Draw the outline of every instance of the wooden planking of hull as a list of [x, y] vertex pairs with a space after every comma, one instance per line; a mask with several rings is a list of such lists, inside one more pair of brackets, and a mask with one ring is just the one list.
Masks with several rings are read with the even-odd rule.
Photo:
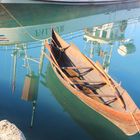
[[[126, 135], [119, 129], [109, 121], [101, 115], [92, 109], [90, 108], [80, 100], [65, 87], [60, 81], [54, 72], [50, 64], [47, 64], [47, 67], [45, 75], [42, 75], [42, 79], [41, 83], [45, 86], [51, 90], [53, 96], [65, 112], [67, 112], [76, 124], [77, 124], [87, 132], [93, 139], [100, 140], [104, 139], [109, 140], [128, 140], [128, 136]], [[102, 134], [98, 133], [102, 130]]]
[[101, 65], [97, 62], [96, 63], [92, 61], [79, 51], [79, 49], [73, 44], [69, 44], [64, 41], [53, 29], [52, 32], [52, 39], [49, 45], [47, 41], [46, 40], [45, 45], [48, 48], [50, 55], [49, 57], [45, 52], [44, 54], [49, 60], [55, 73], [64, 86], [69, 90], [83, 102], [92, 109], [94, 110], [109, 120], [115, 125], [119, 128], [127, 135], [133, 135], [139, 132], [140, 132], [140, 111], [125, 89], [124, 89], [115, 81], [103, 70]]

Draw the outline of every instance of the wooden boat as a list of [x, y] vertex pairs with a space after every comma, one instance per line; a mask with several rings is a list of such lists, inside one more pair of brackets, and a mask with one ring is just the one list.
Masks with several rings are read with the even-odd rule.
[[135, 134], [140, 131], [140, 110], [128, 94], [126, 90], [119, 84], [110, 77], [103, 69], [101, 65], [97, 61], [96, 63], [92, 61], [79, 51], [79, 49], [73, 44], [69, 44], [64, 41], [53, 29], [52, 32], [52, 38], [50, 44], [46, 41], [44, 45], [48, 48], [50, 55], [49, 57], [45, 52], [44, 54], [50, 61], [53, 69], [55, 73], [64, 86], [73, 94], [88, 106], [109, 120], [115, 125], [119, 128], [127, 135], [131, 135]]
[[[87, 133], [91, 138], [91, 139], [102, 140], [106, 139], [107, 140], [128, 140], [128, 136], [126, 135], [119, 129], [109, 121], [103, 117], [98, 113], [86, 105], [74, 95], [66, 88], [65, 88], [56, 75], [53, 70], [50, 64], [47, 64], [47, 67], [46, 72], [41, 75], [41, 84], [46, 87], [51, 91], [52, 95], [56, 100], [57, 102], [61, 107], [64, 112], [69, 114], [70, 117], [73, 121], [75, 123]], [[98, 133], [102, 130], [102, 134]], [[71, 132], [70, 132], [71, 134], [73, 133]]]

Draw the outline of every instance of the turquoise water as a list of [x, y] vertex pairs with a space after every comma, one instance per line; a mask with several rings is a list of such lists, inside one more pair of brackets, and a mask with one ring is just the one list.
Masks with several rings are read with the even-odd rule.
[[[140, 43], [139, 35], [140, 31], [140, 7], [139, 3], [134, 3], [134, 5], [121, 5], [93, 7], [58, 6], [48, 5], [16, 5], [5, 5], [5, 6], [15, 18], [16, 16], [17, 22], [1, 8], [0, 32], [1, 36], [0, 46], [0, 66], [1, 70], [0, 79], [0, 120], [7, 119], [17, 125], [23, 132], [28, 140], [67, 140], [103, 140], [101, 139], [109, 140], [139, 140], [140, 138], [139, 134], [129, 137], [125, 136], [121, 131], [97, 113], [91, 110], [71, 94], [59, 81], [53, 72], [47, 59], [41, 57], [41, 51], [43, 48], [43, 41], [38, 41], [50, 36], [52, 26], [58, 31], [67, 42], [72, 42], [77, 45], [82, 52], [93, 60], [100, 62], [108, 73], [126, 89], [139, 108], [140, 106], [140, 100], [139, 95], [140, 91], [139, 87], [140, 79], [140, 65], [139, 61], [140, 51], [139, 47]], [[31, 97], [25, 99], [23, 92], [25, 81], [31, 74], [30, 78], [36, 80], [36, 86], [33, 85], [34, 93], [29, 96]], [[3, 36], [9, 40], [7, 41], [2, 40]], [[20, 27], [19, 24], [20, 23], [25, 26]], [[32, 116], [34, 120], [32, 124]], [[25, 10], [27, 7], [28, 11]]]

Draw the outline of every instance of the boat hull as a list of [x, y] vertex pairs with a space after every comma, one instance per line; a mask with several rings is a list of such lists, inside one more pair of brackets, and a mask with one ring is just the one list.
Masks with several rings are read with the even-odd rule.
[[52, 68], [58, 78], [65, 87], [73, 94], [89, 107], [95, 111], [103, 116], [114, 124], [122, 130], [126, 135], [130, 136], [136, 134], [140, 128], [140, 112], [136, 113], [135, 116], [135, 120], [137, 120], [137, 126], [136, 126], [134, 121], [130, 113], [123, 113], [115, 110], [107, 106], [106, 106], [99, 102], [95, 100], [90, 99], [92, 98], [87, 97], [84, 95], [79, 91], [75, 90], [75, 88], [71, 88], [73, 87], [70, 85], [61, 77], [56, 68], [53, 64], [52, 62], [51, 64]]
[[[46, 74], [44, 77], [43, 75], [44, 79], [42, 82], [44, 86], [45, 86], [51, 90], [52, 94], [56, 99], [57, 101], [61, 106], [63, 110], [69, 114], [74, 121], [75, 122], [89, 134], [93, 139], [102, 140], [100, 139], [117, 140], [128, 140], [128, 137], [119, 129], [109, 121], [103, 117], [98, 113], [86, 105], [68, 90], [60, 81], [54, 72], [54, 71], [49, 63], [47, 66]], [[98, 132], [102, 131], [102, 135]]]
[[[80, 100], [92, 109], [94, 110], [109, 120], [119, 128], [127, 135], [133, 135], [140, 131], [140, 112], [139, 110], [133, 101], [127, 93], [122, 93], [125, 94], [126, 94], [125, 99], [129, 101], [129, 105], [128, 106], [130, 106], [134, 108], [133, 111], [128, 110], [131, 109], [128, 107], [127, 110], [123, 111], [118, 110], [113, 107], [111, 107], [100, 102], [94, 98], [95, 99], [88, 97], [90, 96], [85, 95], [83, 91], [81, 90], [80, 90], [74, 86], [70, 85], [73, 84], [67, 77], [63, 72], [60, 67], [55, 64], [57, 64], [57, 60], [55, 60], [55, 56], [54, 55], [51, 51], [51, 47], [46, 41], [45, 45], [48, 50], [50, 53], [50, 59], [48, 56], [48, 58], [50, 61], [53, 69], [55, 73], [64, 86], [73, 94]], [[76, 49], [74, 45], [72, 48], [72, 44], [71, 46], [69, 49], [69, 50], [71, 53], [71, 55], [76, 55], [76, 52], [79, 57], [84, 57], [80, 59], [83, 61], [88, 61], [89, 63], [93, 63], [93, 65], [95, 65], [92, 61], [82, 54], [79, 51], [77, 47]], [[63, 48], [67, 48], [65, 47], [69, 45], [60, 37], [60, 36], [53, 31], [52, 37], [53, 35], [53, 40], [59, 40], [60, 45], [61, 43], [61, 47], [63, 44]], [[71, 50], [75, 49], [75, 53]], [[79, 52], [79, 56], [78, 53]]]
[[110, 5], [124, 3], [136, 2], [138, 0], [76, 0], [78, 1], [70, 0], [42, 0], [45, 1], [47, 3], [56, 4], [71, 5]]

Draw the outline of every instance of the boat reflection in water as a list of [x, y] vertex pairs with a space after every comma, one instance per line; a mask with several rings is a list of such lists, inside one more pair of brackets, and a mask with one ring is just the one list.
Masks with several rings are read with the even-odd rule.
[[[85, 7], [77, 6], [69, 6], [41, 4], [1, 4], [0, 7], [0, 15], [1, 13], [0, 20], [0, 28], [0, 34], [3, 35], [3, 40], [0, 41], [0, 44], [3, 45], [19, 43], [35, 41], [45, 39], [49, 37], [50, 37], [51, 32], [51, 28], [54, 27], [59, 34], [64, 35], [70, 33], [77, 33], [87, 27], [98, 26], [104, 24], [111, 23], [115, 21], [126, 21], [129, 19], [135, 19], [139, 17], [140, 15], [140, 2], [135, 2], [137, 3], [123, 5], [125, 4], [121, 4], [118, 6], [115, 5], [111, 6], [83, 6]], [[28, 8], [28, 14], [27, 12], [26, 8], [27, 10]], [[60, 12], [55, 12], [58, 11]]]
[[44, 81], [42, 81], [42, 84], [46, 86], [46, 87], [50, 89], [53, 95], [56, 99], [61, 105], [63, 107], [64, 111], [68, 112], [75, 122], [77, 123], [88, 132], [91, 136], [97, 140], [105, 139], [112, 140], [119, 140], [119, 139], [123, 140], [127, 140], [128, 137], [122, 133], [119, 129], [104, 118], [100, 115], [88, 107], [82, 102], [68, 91], [59, 81], [52, 69], [50, 64], [47, 68], [46, 75], [44, 75]]

